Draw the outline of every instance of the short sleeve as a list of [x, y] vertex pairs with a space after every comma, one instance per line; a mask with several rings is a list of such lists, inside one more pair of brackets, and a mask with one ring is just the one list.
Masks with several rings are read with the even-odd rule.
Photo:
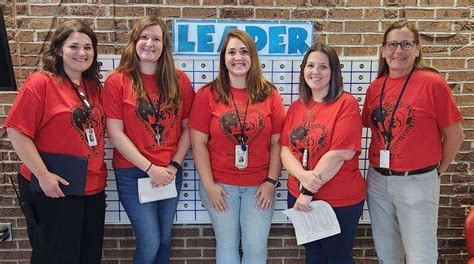
[[281, 131], [281, 135], [279, 140], [279, 144], [282, 146], [288, 147], [289, 145], [289, 136], [291, 125], [293, 118], [293, 110], [295, 102], [289, 108], [287, 112], [286, 117], [283, 124]]
[[107, 78], [104, 84], [104, 88], [102, 93], [103, 99], [103, 105], [106, 116], [108, 118], [120, 119], [121, 121], [123, 118], [123, 98], [124, 82], [122, 78], [122, 74], [117, 73], [113, 74]]
[[451, 92], [447, 83], [443, 79], [443, 83], [437, 87], [435, 93], [434, 104], [437, 120], [438, 126], [442, 129], [454, 124], [461, 122], [463, 119], [462, 115], [459, 110], [456, 104], [453, 96]]
[[179, 81], [181, 88], [183, 99], [183, 110], [184, 114], [183, 115], [183, 119], [187, 119], [189, 118], [195, 94], [194, 90], [190, 81], [186, 74], [180, 71], [178, 71], [179, 77]]
[[355, 150], [360, 153], [361, 149], [362, 123], [359, 107], [357, 102], [352, 96], [348, 95], [348, 97], [342, 105], [337, 118], [334, 129], [330, 150], [342, 150], [346, 149]]
[[272, 135], [281, 133], [282, 128], [285, 118], [285, 111], [282, 98], [278, 91], [274, 90], [272, 97], [272, 108], [271, 112], [272, 130]]
[[13, 104], [4, 123], [4, 127], [10, 127], [14, 128], [33, 139], [34, 139], [40, 125], [44, 111], [45, 103], [46, 99], [47, 77], [39, 72], [31, 74], [22, 87]]
[[209, 101], [212, 100], [212, 95], [210, 89], [207, 87], [203, 87], [196, 95], [192, 106], [188, 124], [189, 127], [197, 130], [205, 134], [209, 134], [211, 118], [211, 111]]
[[364, 127], [368, 127], [370, 126], [369, 117], [369, 111], [370, 111], [369, 107], [369, 103], [371, 99], [370, 97], [370, 93], [371, 89], [369, 84], [369, 88], [367, 90], [364, 102], [362, 113], [362, 123]]

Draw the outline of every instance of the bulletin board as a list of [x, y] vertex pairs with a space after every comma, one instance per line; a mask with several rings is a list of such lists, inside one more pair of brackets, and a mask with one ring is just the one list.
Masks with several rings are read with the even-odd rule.
[[[199, 193], [199, 175], [195, 167], [190, 150], [183, 163], [183, 184], [179, 199], [175, 222], [179, 224], [205, 224], [210, 223], [210, 219], [200, 200]], [[276, 86], [281, 94], [286, 108], [298, 98], [298, 90], [299, 72], [302, 56], [287, 56], [283, 57], [267, 56], [260, 56], [261, 66], [264, 76]], [[341, 57], [341, 65], [345, 91], [351, 93], [359, 102], [359, 106], [362, 108], [367, 88], [371, 81], [376, 79], [378, 58], [359, 58]], [[205, 84], [216, 78], [218, 69], [219, 56], [202, 56], [174, 55], [176, 67], [186, 73], [196, 91]], [[123, 207], [120, 203], [118, 196], [114, 174], [112, 170], [112, 145], [107, 140], [106, 149], [106, 162], [108, 170], [108, 176], [106, 194], [107, 198], [106, 217], [106, 224], [126, 224], [130, 223]], [[284, 169], [280, 179], [282, 186], [276, 190], [275, 207], [273, 218], [273, 223], [289, 223], [288, 218], [281, 212], [286, 209], [287, 187], [288, 173]], [[365, 178], [368, 165], [368, 151], [370, 135], [370, 130], [363, 128], [362, 149], [359, 161], [359, 167]], [[98, 59], [102, 62], [101, 73], [105, 78], [107, 73], [119, 65], [120, 55], [100, 55]], [[367, 207], [365, 206], [360, 222], [370, 222]]]

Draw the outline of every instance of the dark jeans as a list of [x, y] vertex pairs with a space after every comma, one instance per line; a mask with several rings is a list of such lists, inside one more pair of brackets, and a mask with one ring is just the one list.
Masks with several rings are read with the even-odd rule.
[[32, 247], [31, 264], [93, 264], [101, 262], [103, 242], [105, 213], [105, 191], [89, 196], [68, 196], [61, 198], [49, 198], [41, 192], [30, 192], [29, 187], [29, 182], [19, 173], [18, 178], [20, 194], [25, 202], [29, 203], [37, 220], [37, 224], [27, 223], [28, 235]]
[[[352, 252], [355, 240], [358, 222], [363, 210], [364, 200], [354, 205], [342, 207], [333, 207], [341, 229], [341, 233], [330, 237], [304, 244], [306, 252], [306, 264], [356, 264], [352, 256]], [[292, 208], [296, 202], [296, 198], [289, 193], [288, 194], [287, 204], [288, 202], [288, 208]]]
[[141, 204], [138, 197], [138, 178], [148, 177], [147, 174], [137, 168], [128, 168], [124, 169], [115, 169], [115, 176], [117, 183], [117, 188], [120, 200], [128, 216], [133, 227], [137, 242], [137, 246], [134, 257], [133, 264], [164, 264], [169, 263], [171, 248], [171, 233], [177, 207], [182, 180], [182, 171], [180, 168], [176, 174], [176, 186], [178, 193], [178, 197], [174, 198]]

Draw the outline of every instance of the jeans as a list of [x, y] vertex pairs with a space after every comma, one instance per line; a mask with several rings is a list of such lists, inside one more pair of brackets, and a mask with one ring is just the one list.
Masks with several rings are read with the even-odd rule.
[[[341, 233], [330, 237], [304, 244], [306, 255], [305, 264], [355, 264], [352, 253], [356, 235], [358, 222], [362, 214], [364, 202], [364, 199], [360, 202], [353, 205], [341, 207], [333, 207], [341, 229]], [[296, 202], [296, 198], [290, 194], [288, 194], [288, 208], [292, 208]]]
[[218, 212], [209, 203], [206, 192], [202, 184], [200, 186], [200, 197], [206, 209], [210, 216], [216, 239], [216, 264], [236, 264], [241, 263], [239, 252], [239, 244], [242, 237], [243, 264], [265, 264], [267, 259], [267, 243], [271, 225], [274, 204], [267, 210], [261, 211], [256, 208], [258, 197], [253, 197], [259, 186], [234, 186], [217, 183], [228, 192], [230, 196], [225, 199], [228, 209], [224, 212]]
[[440, 181], [436, 170], [427, 173], [405, 176], [383, 176], [370, 167], [368, 171], [368, 205], [372, 226], [373, 237], [380, 264], [405, 264], [405, 253], [408, 264], [437, 264], [437, 228]]
[[176, 187], [179, 195], [175, 198], [140, 204], [138, 197], [138, 186], [137, 179], [140, 178], [148, 177], [146, 173], [136, 168], [127, 168], [125, 169], [114, 169], [119, 198], [131, 222], [136, 237], [137, 243], [136, 249], [133, 261], [134, 264], [168, 264], [171, 252], [171, 231], [177, 207], [182, 180], [182, 171], [180, 168], [176, 174]]

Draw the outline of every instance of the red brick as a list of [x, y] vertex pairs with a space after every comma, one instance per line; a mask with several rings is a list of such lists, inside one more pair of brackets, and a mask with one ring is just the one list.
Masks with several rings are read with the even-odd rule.
[[182, 15], [183, 17], [202, 18], [213, 18], [217, 17], [217, 12], [216, 8], [194, 8], [184, 7], [182, 11]]
[[220, 11], [220, 17], [223, 18], [252, 18], [254, 15], [254, 10], [250, 8], [229, 8], [225, 7], [227, 8], [221, 8]]
[[290, 11], [286, 9], [274, 9], [276, 8], [268, 9], [263, 9], [257, 8], [256, 11], [256, 18], [259, 19], [281, 19], [288, 20], [290, 16]]

